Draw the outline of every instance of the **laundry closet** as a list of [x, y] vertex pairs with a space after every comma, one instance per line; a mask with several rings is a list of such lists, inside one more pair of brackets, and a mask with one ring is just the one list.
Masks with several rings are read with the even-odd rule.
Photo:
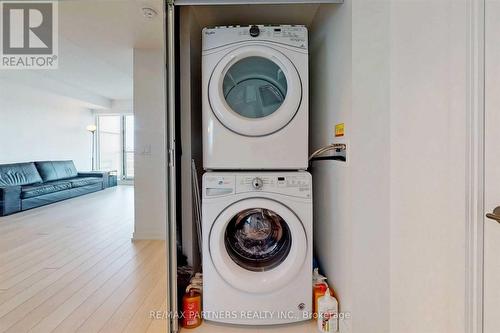
[[[385, 45], [365, 45], [365, 42], [385, 32], [383, 26], [366, 27], [366, 31], [354, 31], [353, 4], [349, 2], [321, 0], [317, 1], [177, 1], [167, 7], [167, 33], [170, 41], [167, 53], [168, 74], [169, 144], [169, 218], [177, 223], [169, 225], [170, 259], [170, 309], [176, 311], [182, 308], [182, 291], [177, 285], [181, 283], [177, 268], [186, 261], [196, 271], [200, 271], [202, 258], [200, 254], [200, 232], [195, 219], [199, 213], [198, 200], [193, 194], [193, 185], [197, 182], [202, 199], [205, 168], [203, 153], [204, 129], [202, 117], [204, 83], [202, 79], [202, 34], [205, 27], [242, 27], [245, 31], [257, 24], [261, 29], [281, 34], [283, 29], [307, 28], [308, 43], [308, 88], [301, 97], [308, 100], [309, 114], [300, 125], [304, 130], [296, 133], [308, 133], [308, 138], [298, 137], [290, 141], [288, 148], [291, 153], [301, 145], [308, 144], [307, 157], [320, 148], [329, 147], [310, 161], [308, 166], [299, 166], [291, 169], [307, 170], [312, 176], [312, 181], [305, 176], [297, 178], [284, 167], [262, 167], [267, 170], [274, 169], [264, 181], [312, 182], [312, 233], [314, 258], [334, 290], [340, 304], [340, 311], [350, 314], [361, 298], [374, 299], [378, 303], [377, 294], [385, 295], [385, 291], [376, 287], [383, 284], [384, 277], [368, 274], [378, 269], [378, 260], [384, 265], [385, 252], [377, 259], [377, 247], [369, 249], [356, 228], [379, 229], [385, 226], [353, 226], [350, 222], [353, 215], [360, 214], [352, 209], [356, 204], [352, 199], [354, 182], [364, 182], [369, 185], [378, 183], [377, 166], [368, 172], [368, 165], [362, 166], [351, 161], [352, 146], [359, 148], [358, 155], [365, 152], [375, 166], [385, 158], [372, 148], [378, 144], [385, 144], [388, 139], [386, 135], [373, 137], [371, 141], [362, 141], [352, 133], [365, 129], [370, 130], [374, 119], [387, 117], [385, 105], [378, 106], [381, 112], [363, 119], [365, 111], [353, 112], [353, 94], [363, 97], [356, 106], [360, 111], [363, 102], [370, 106], [372, 96], [386, 88], [378, 72], [385, 73], [387, 61], [384, 57]], [[316, 324], [311, 320], [282, 326], [253, 326], [258, 331], [294, 332], [317, 332]], [[228, 332], [251, 331], [252, 326], [227, 326], [204, 322], [199, 328], [190, 329], [194, 332]], [[378, 13], [373, 3], [365, 15], [373, 20], [372, 24], [385, 23], [384, 11]], [[373, 317], [358, 320], [386, 321], [385, 309], [376, 308], [371, 310]], [[375, 48], [381, 53], [371, 58], [353, 58], [354, 47], [357, 56], [362, 57], [363, 49]], [[340, 332], [349, 332], [351, 328], [350, 318], [340, 321]], [[360, 264], [361, 258], [356, 256], [374, 256], [369, 264]], [[174, 322], [171, 329], [187, 332], [178, 322]], [[360, 80], [364, 69], [372, 71], [367, 79]], [[269, 98], [279, 98], [279, 92], [267, 91]], [[248, 172], [249, 183], [261, 177], [253, 178], [254, 169]], [[231, 142], [228, 149], [237, 149], [238, 143]], [[234, 276], [245, 289], [243, 277]], [[286, 150], [274, 154], [282, 154], [281, 159], [287, 159]], [[364, 195], [373, 195], [365, 191], [357, 201], [365, 200]], [[237, 157], [252, 159], [248, 152]], [[209, 180], [224, 183], [225, 177]], [[369, 296], [362, 291], [372, 285]], [[259, 288], [259, 282], [254, 280], [252, 288]], [[300, 99], [300, 91], [294, 92], [294, 96]], [[373, 216], [385, 213], [372, 211]], [[232, 173], [219, 167], [224, 174]], [[240, 169], [236, 165], [225, 169]], [[382, 235], [377, 240], [383, 240], [387, 235]], [[363, 271], [367, 275], [354, 275]], [[356, 130], [352, 124], [360, 125]], [[295, 87], [290, 84], [284, 89]], [[195, 165], [196, 176], [192, 175]], [[372, 301], [363, 306], [369, 307]], [[361, 249], [367, 253], [356, 252]]]

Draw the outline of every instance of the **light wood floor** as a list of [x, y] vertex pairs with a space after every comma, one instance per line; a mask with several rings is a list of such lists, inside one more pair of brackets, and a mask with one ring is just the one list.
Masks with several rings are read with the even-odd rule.
[[60, 333], [79, 332], [87, 333], [98, 332], [110, 333], [117, 332], [149, 333], [165, 331], [166, 320], [153, 320], [150, 311], [165, 310], [166, 281], [165, 270], [165, 245], [163, 241], [131, 241], [133, 218], [133, 187], [121, 186], [6, 217], [0, 217], [0, 332], [20, 333], [25, 332], [56, 332]]

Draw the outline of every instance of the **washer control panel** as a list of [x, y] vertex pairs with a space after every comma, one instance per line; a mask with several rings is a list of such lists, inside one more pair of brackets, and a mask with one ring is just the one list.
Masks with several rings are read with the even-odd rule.
[[203, 197], [214, 197], [230, 195], [235, 193], [235, 175], [230, 175], [211, 173], [205, 173], [203, 177]]
[[235, 174], [217, 173], [208, 172], [203, 177], [203, 197], [217, 197], [240, 193], [259, 192], [263, 192], [274, 193], [304, 198], [312, 198], [312, 179], [310, 174], [306, 172], [283, 172], [257, 173], [239, 173]]
[[241, 25], [233, 26], [221, 26], [204, 28], [202, 33], [203, 45], [203, 50], [209, 50], [221, 46], [244, 41], [256, 41], [260, 40], [279, 43], [295, 47], [306, 50], [308, 49], [308, 31], [306, 27], [301, 25], [251, 25], [247, 26]]

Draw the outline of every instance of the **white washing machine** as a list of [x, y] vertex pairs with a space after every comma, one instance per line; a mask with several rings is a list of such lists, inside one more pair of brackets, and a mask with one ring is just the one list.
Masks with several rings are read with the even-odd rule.
[[219, 322], [237, 324], [259, 325], [282, 324], [310, 319], [312, 304], [312, 206], [312, 182], [310, 173], [300, 172], [241, 172], [235, 173], [207, 172], [203, 177], [202, 227], [203, 231], [203, 311], [206, 319]]
[[296, 170], [307, 169], [308, 163], [308, 47], [307, 28], [303, 26], [271, 26], [248, 26], [220, 27], [203, 29], [202, 75], [203, 113], [203, 134], [204, 168], [208, 170], [222, 169], [263, 170], [291, 169]]

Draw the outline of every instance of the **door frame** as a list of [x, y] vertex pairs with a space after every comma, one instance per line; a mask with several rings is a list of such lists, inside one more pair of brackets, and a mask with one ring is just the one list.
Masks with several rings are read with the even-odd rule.
[[175, 20], [176, 14], [176, 7], [191, 5], [265, 4], [336, 3], [342, 4], [345, 0], [165, 0], [163, 4], [163, 28], [166, 33], [164, 53], [164, 62], [166, 66], [166, 73], [165, 80], [166, 94], [165, 109], [167, 114], [165, 120], [165, 150], [167, 161], [165, 170], [166, 178], [167, 206], [166, 229], [167, 291], [166, 295], [167, 333], [179, 331], [177, 316], [179, 312], [177, 301], [178, 297], [177, 286], [177, 242], [176, 223], [177, 219], [176, 174], [176, 73], [176, 24]]
[[167, 277], [166, 310], [169, 315], [167, 318], [167, 333], [174, 332], [179, 332], [177, 316], [178, 312], [177, 295], [177, 255], [176, 218], [177, 214], [176, 209], [176, 157], [176, 130], [175, 126], [176, 106], [176, 99], [175, 42], [175, 11], [174, 0], [168, 0], [164, 2], [164, 29], [166, 36], [164, 54], [166, 69], [165, 85], [166, 89], [166, 102], [165, 109], [167, 113], [165, 119], [165, 139], [166, 137], [165, 147], [167, 159], [166, 172], [167, 205], [166, 224], [166, 243]]
[[465, 324], [467, 333], [483, 333], [483, 305], [484, 291], [483, 286], [484, 264], [483, 260], [484, 248], [484, 154], [485, 84], [485, 0], [467, 0], [467, 82], [466, 157], [466, 227], [465, 266], [466, 270], [465, 283]]
[[174, 2], [178, 5], [233, 5], [256, 4], [298, 4], [321, 3], [343, 3], [345, 0], [169, 0], [169, 2]]
[[[484, 137], [485, 97], [484, 93], [485, 83], [485, 46], [484, 42], [485, 32], [485, 0], [467, 0], [467, 24], [466, 28], [467, 40], [466, 50], [467, 54], [466, 138], [466, 166], [465, 183], [466, 187], [465, 246], [465, 324], [465, 333], [483, 333], [483, 286], [484, 264], [483, 260], [484, 248]], [[167, 109], [166, 125], [167, 139], [166, 150], [168, 158], [167, 173], [167, 191], [168, 211], [166, 224], [167, 228], [167, 258], [168, 262], [167, 283], [167, 311], [171, 314], [175, 314], [177, 310], [176, 257], [176, 218], [175, 133], [175, 8], [175, 0], [166, 0], [165, 5], [165, 15], [164, 26], [167, 37], [167, 46], [165, 52], [165, 62], [167, 66], [166, 86], [167, 90], [166, 111]], [[177, 6], [209, 4], [204, 0], [177, 0]], [[254, 3], [299, 3], [304, 1], [282, 0], [259, 0]], [[177, 320], [174, 315], [167, 328], [167, 332], [178, 332]], [[244, 1], [217, 0], [208, 3], [212, 5], [232, 3], [237, 4], [248, 2]], [[342, 3], [342, 0], [315, 0], [316, 3]]]

